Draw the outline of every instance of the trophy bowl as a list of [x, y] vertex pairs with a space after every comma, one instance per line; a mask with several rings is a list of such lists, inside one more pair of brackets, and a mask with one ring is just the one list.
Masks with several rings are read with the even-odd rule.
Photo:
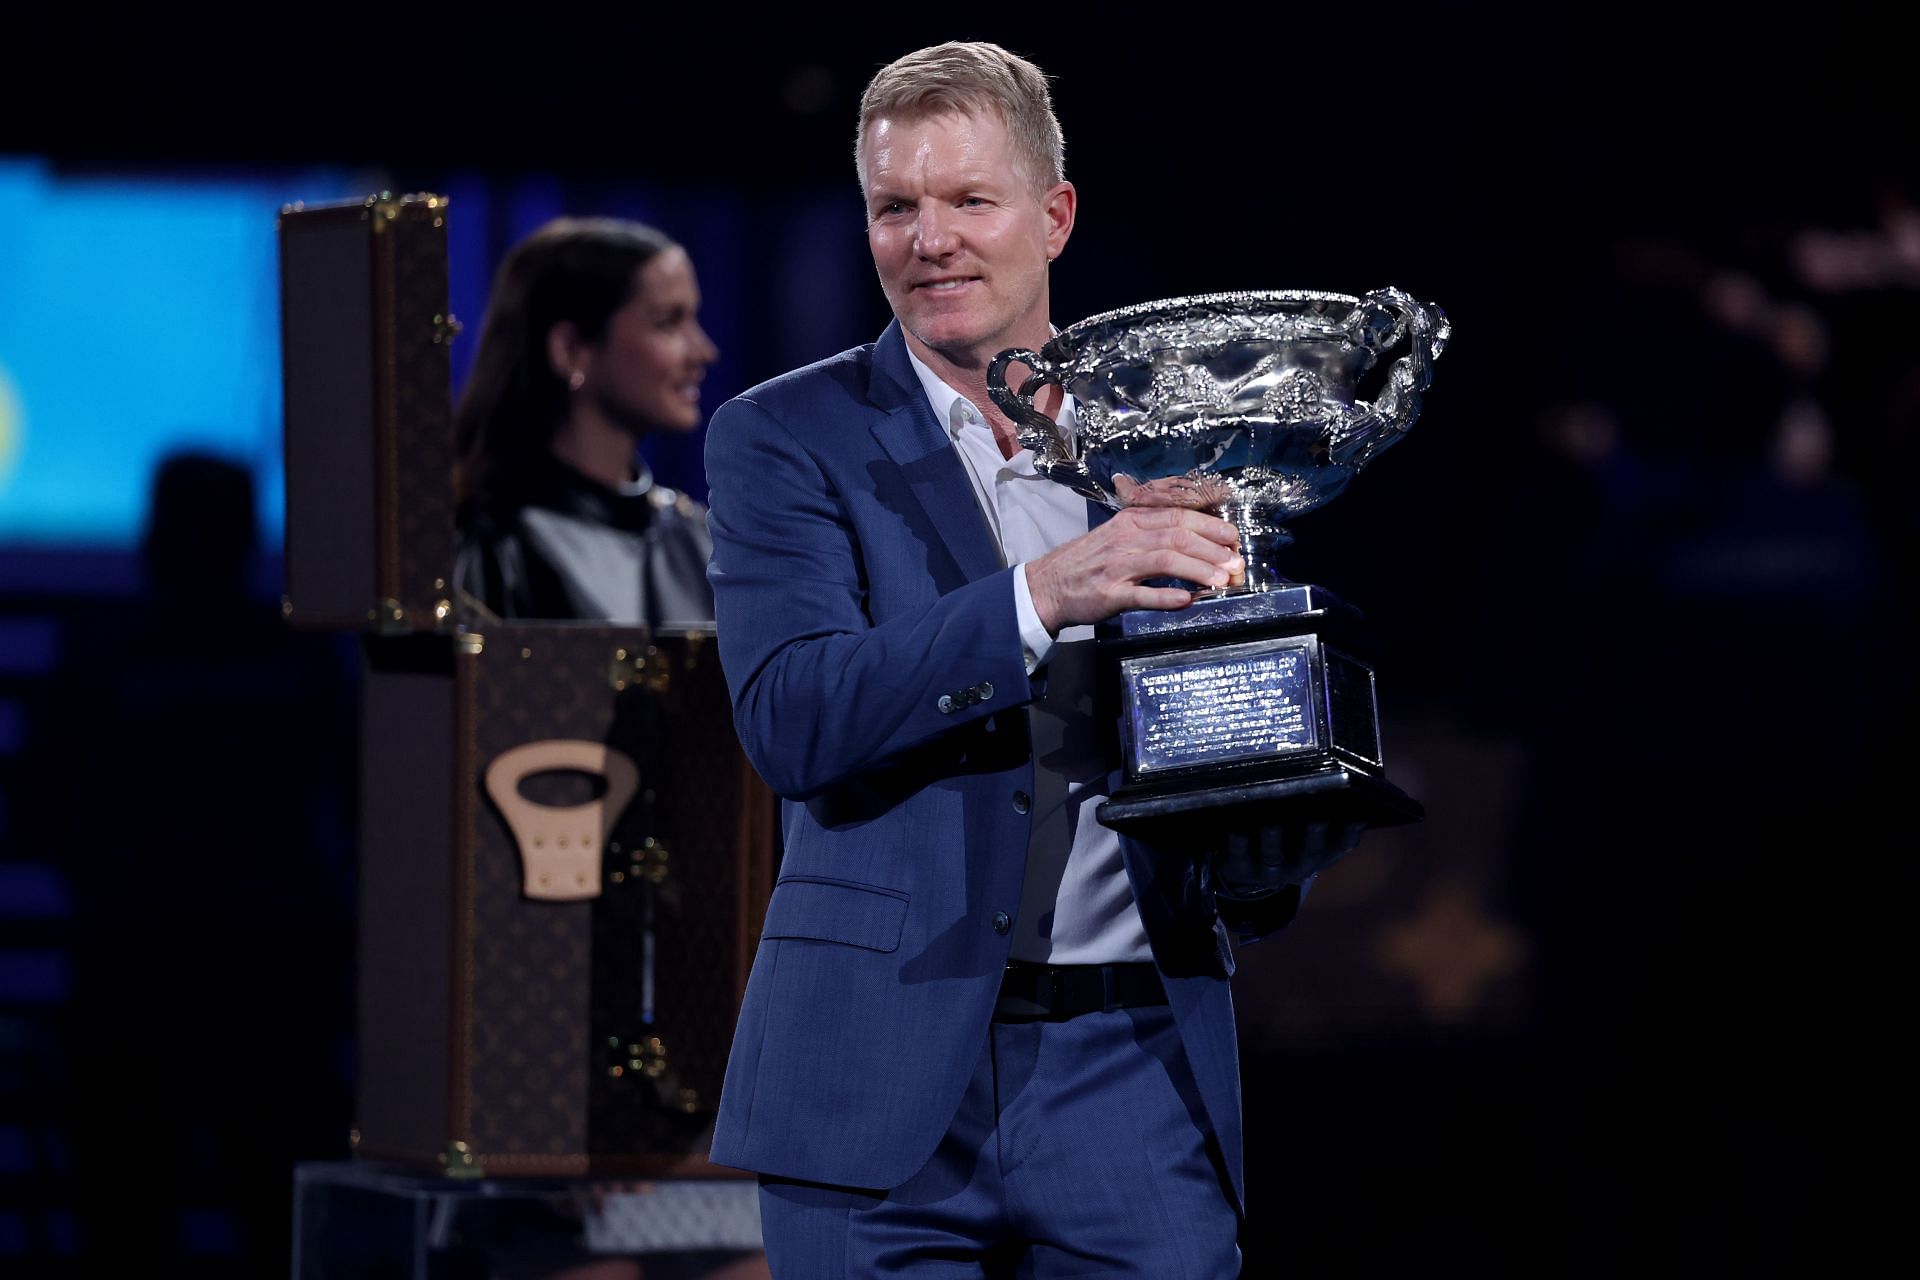
[[[1292, 539], [1282, 523], [1338, 497], [1360, 470], [1410, 428], [1451, 329], [1442, 309], [1386, 287], [1361, 296], [1309, 291], [1228, 292], [1147, 302], [1094, 316], [1063, 329], [1038, 352], [1018, 347], [998, 353], [987, 371], [989, 393], [1012, 421], [1042, 474], [1116, 510], [1128, 506], [1181, 506], [1218, 513], [1238, 527], [1247, 577], [1231, 591], [1264, 591], [1287, 582], [1275, 569], [1275, 553]], [[1066, 431], [1033, 407], [1033, 396], [1046, 384], [1058, 385], [1076, 400], [1076, 417]], [[1361, 381], [1381, 359], [1402, 348], [1370, 400], [1357, 399]], [[1017, 390], [1006, 383], [1007, 367], [1018, 362], [1032, 371]]]

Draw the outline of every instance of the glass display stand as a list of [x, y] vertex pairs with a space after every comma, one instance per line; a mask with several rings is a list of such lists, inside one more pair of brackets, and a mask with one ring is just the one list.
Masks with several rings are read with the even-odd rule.
[[355, 1160], [300, 1163], [294, 1168], [293, 1280], [518, 1280], [565, 1275], [597, 1260], [636, 1259], [635, 1273], [649, 1280], [728, 1273], [761, 1249], [757, 1185], [752, 1179], [622, 1180], [607, 1179], [457, 1178], [401, 1167]]

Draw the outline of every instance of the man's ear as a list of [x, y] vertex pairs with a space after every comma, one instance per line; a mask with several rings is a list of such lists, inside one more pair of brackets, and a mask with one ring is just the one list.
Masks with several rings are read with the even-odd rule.
[[1077, 206], [1077, 191], [1071, 182], [1062, 181], [1049, 190], [1041, 203], [1047, 226], [1047, 257], [1050, 262], [1061, 255], [1072, 232]]

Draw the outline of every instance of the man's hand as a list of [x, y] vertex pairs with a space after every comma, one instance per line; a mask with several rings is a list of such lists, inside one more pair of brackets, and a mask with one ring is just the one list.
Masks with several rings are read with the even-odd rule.
[[1039, 620], [1053, 636], [1071, 625], [1096, 623], [1127, 609], [1180, 609], [1191, 603], [1193, 594], [1185, 589], [1141, 585], [1146, 578], [1172, 577], [1209, 586], [1222, 586], [1244, 569], [1233, 524], [1194, 509], [1162, 508], [1126, 508], [1098, 527], [1026, 565], [1028, 588]]
[[1213, 855], [1212, 876], [1216, 892], [1231, 899], [1254, 900], [1306, 880], [1354, 849], [1367, 828], [1365, 822], [1297, 819], [1227, 834], [1225, 846]]

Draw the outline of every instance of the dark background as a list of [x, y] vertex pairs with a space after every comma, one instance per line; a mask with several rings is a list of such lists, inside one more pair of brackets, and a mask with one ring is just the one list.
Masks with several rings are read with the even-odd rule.
[[[1900, 805], [1912, 764], [1920, 217], [1909, 79], [1890, 32], [1840, 7], [1705, 14], [1670, 8], [1467, 6], [1041, 11], [937, 22], [816, 12], [780, 31], [733, 12], [677, 22], [627, 7], [557, 5], [497, 18], [294, 11], [220, 29], [217, 57], [174, 15], [37, 39], [45, 60], [0, 86], [0, 152], [49, 155], [70, 172], [206, 173], [314, 163], [364, 168], [371, 189], [452, 191], [457, 313], [477, 323], [487, 274], [527, 211], [642, 213], [690, 246], [724, 354], [708, 402], [875, 334], [887, 318], [865, 251], [849, 153], [859, 91], [874, 68], [917, 45], [954, 37], [998, 39], [1052, 73], [1081, 220], [1054, 280], [1057, 322], [1163, 295], [1233, 288], [1403, 289], [1446, 308], [1456, 329], [1417, 428], [1340, 501], [1299, 521], [1292, 570], [1360, 603], [1374, 624], [1390, 770], [1430, 808], [1419, 828], [1377, 834], [1323, 880], [1288, 933], [1241, 953], [1250, 1198], [1249, 1275], [1366, 1276], [1435, 1265], [1492, 1275], [1779, 1276], [1849, 1270], [1894, 1211], [1911, 1115], [1893, 1031], [1912, 878]], [[349, 666], [326, 638], [278, 636], [230, 592], [232, 618], [163, 599], [70, 598], [53, 550], [48, 587], [8, 608], [60, 619], [60, 678], [39, 682], [9, 790], [88, 766], [59, 755], [57, 725], [100, 724], [138, 776], [203, 731], [198, 776], [235, 776], [233, 825], [302, 817], [303, 859], [236, 889], [227, 849], [161, 780], [113, 795], [111, 831], [90, 830], [70, 865], [75, 919], [32, 926], [93, 944], [61, 1030], [8, 1062], [65, 1063], [40, 1083], [77, 1117], [106, 1096], [153, 1128], [93, 1139], [128, 1156], [123, 1187], [204, 1171], [197, 1263], [278, 1271], [285, 1162], [344, 1146], [351, 846]], [[29, 1251], [95, 1250], [112, 1210], [70, 1229], [58, 1215], [99, 1192], [60, 1151], [27, 1160], [10, 1212]], [[663, 476], [702, 493], [696, 442], [653, 451]], [[299, 763], [248, 779], [249, 744], [268, 740]], [[8, 1106], [39, 1096], [21, 1067]]]

